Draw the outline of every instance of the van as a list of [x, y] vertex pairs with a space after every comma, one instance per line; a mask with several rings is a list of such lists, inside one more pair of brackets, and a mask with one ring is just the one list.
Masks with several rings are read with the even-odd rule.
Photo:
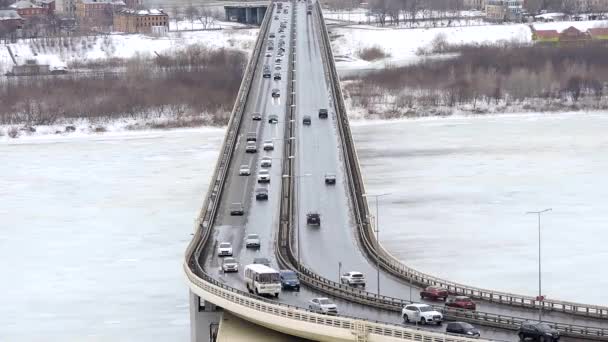
[[250, 264], [245, 267], [244, 276], [248, 293], [254, 293], [257, 295], [261, 295], [265, 294], [269, 295], [273, 295], [278, 298], [281, 291], [280, 273], [268, 266], [261, 264]]

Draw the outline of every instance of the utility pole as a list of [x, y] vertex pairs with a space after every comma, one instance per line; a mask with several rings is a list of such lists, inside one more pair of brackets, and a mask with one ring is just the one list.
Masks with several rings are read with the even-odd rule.
[[541, 214], [552, 210], [552, 208], [548, 208], [540, 211], [530, 211], [525, 214], [536, 214], [538, 218], [538, 294], [537, 301], [539, 301], [539, 321], [543, 322], [542, 321], [542, 314], [543, 304], [544, 298], [542, 294], [541, 259]]

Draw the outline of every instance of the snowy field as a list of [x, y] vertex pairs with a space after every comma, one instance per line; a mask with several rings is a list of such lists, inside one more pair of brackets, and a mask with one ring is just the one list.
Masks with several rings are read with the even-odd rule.
[[553, 208], [542, 217], [543, 293], [546, 297], [608, 305], [608, 278], [602, 270], [608, 259], [606, 222], [608, 213], [608, 182], [605, 177], [608, 166], [608, 113], [599, 114], [501, 115], [482, 117], [457, 117], [353, 124], [353, 131], [368, 191], [372, 193], [393, 193], [380, 201], [380, 240], [391, 252], [406, 263], [422, 271], [466, 284], [532, 295], [536, 295], [538, 286], [538, 240], [537, 217], [525, 212]]
[[216, 159], [223, 135], [223, 129], [203, 129], [148, 132], [82, 137], [52, 137], [45, 139], [24, 138], [0, 145], [0, 215], [2, 222], [0, 232], [0, 273], [4, 275], [0, 284], [1, 301], [0, 310], [0, 341], [172, 341], [189, 341], [188, 293], [183, 281], [181, 262]]

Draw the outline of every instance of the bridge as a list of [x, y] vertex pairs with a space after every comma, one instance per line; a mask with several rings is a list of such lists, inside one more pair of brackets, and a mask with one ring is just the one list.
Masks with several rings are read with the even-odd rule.
[[[508, 293], [456, 283], [417, 271], [394, 257], [376, 240], [372, 213], [367, 200], [374, 195], [366, 193], [350, 129], [321, 6], [314, 2], [312, 14], [306, 14], [307, 3], [303, 1], [283, 2], [283, 10], [278, 11], [276, 2], [271, 3], [261, 24], [260, 33], [245, 72], [209, 188], [196, 224], [193, 238], [186, 251], [183, 268], [191, 294], [192, 341], [208, 341], [209, 317], [218, 317], [223, 311], [257, 325], [298, 338], [322, 341], [473, 341], [469, 338], [446, 334], [443, 326], [419, 326], [404, 323], [399, 310], [411, 300], [418, 301], [418, 292], [427, 285], [440, 285], [454, 295], [467, 295], [477, 301], [477, 311], [452, 309], [429, 301], [446, 319], [472, 323], [481, 330], [482, 340], [517, 341], [516, 331], [522, 322], [537, 319], [541, 308], [544, 320], [560, 330], [562, 341], [608, 340], [608, 307], [569, 302]], [[284, 291], [276, 298], [267, 298], [248, 293], [244, 282], [243, 269], [257, 257], [268, 257], [273, 268], [295, 270], [302, 284], [300, 292]], [[237, 273], [225, 274], [220, 271], [221, 260], [216, 253], [220, 242], [230, 242], [241, 269]], [[343, 270], [357, 270], [367, 275], [368, 283], [365, 291], [338, 283], [338, 270], [340, 263]], [[258, 201], [255, 197], [260, 162], [265, 156], [271, 162], [267, 201]], [[330, 297], [337, 304], [340, 314], [335, 317], [309, 311], [309, 300], [316, 297]], [[243, 240], [250, 233], [259, 234], [262, 246], [255, 250], [247, 249]], [[321, 219], [320, 227], [307, 226], [306, 214], [310, 212], [319, 212]], [[255, 133], [258, 146], [258, 153], [246, 153], [247, 137]], [[244, 216], [231, 216], [231, 203], [242, 203]], [[325, 185], [324, 178], [327, 173], [336, 174], [336, 185]], [[271, 76], [280, 75], [280, 80], [262, 77], [267, 64], [271, 69]], [[241, 176], [238, 171], [243, 164], [251, 168], [251, 176]], [[284, 56], [278, 57], [279, 44], [269, 42], [284, 39]], [[262, 141], [273, 141], [274, 150], [262, 150]], [[317, 114], [320, 108], [328, 109], [328, 119], [320, 119]], [[252, 113], [261, 113], [262, 121], [253, 120]], [[302, 121], [309, 114], [312, 124], [304, 125]], [[268, 119], [275, 114], [278, 122], [269, 123]], [[374, 280], [379, 267], [379, 282]]]

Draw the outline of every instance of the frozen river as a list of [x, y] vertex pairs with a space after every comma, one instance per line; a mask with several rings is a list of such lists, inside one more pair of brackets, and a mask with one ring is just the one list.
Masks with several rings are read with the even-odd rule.
[[[94, 137], [24, 138], [11, 145], [0, 143], [0, 272], [4, 275], [0, 284], [0, 341], [189, 341], [187, 290], [179, 266], [214, 165], [224, 130], [199, 129], [150, 133], [135, 132]], [[603, 178], [608, 166], [608, 116], [592, 115], [525, 116], [458, 118], [353, 124], [353, 128], [369, 193], [392, 192], [380, 202], [381, 241], [401, 259], [421, 270], [468, 284], [534, 294], [537, 288], [537, 220], [524, 212], [553, 207], [543, 218], [544, 293], [549, 296], [608, 305], [607, 280], [602, 267], [608, 260], [606, 224], [608, 216], [608, 187]]]

